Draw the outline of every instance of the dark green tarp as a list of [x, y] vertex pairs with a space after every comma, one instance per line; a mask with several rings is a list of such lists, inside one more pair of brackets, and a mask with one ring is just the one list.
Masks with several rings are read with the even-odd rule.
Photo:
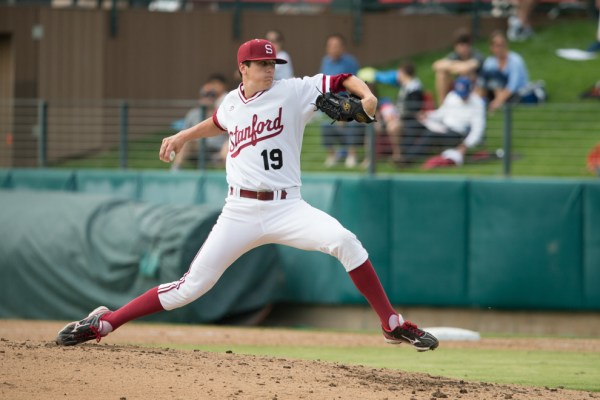
[[[38, 191], [20, 191], [0, 190], [0, 278], [3, 288], [0, 292], [0, 318], [78, 319], [100, 304], [116, 308], [156, 285], [177, 280], [183, 275], [216, 221], [220, 210], [211, 206], [199, 205], [151, 205], [108, 196]], [[282, 282], [278, 251], [271, 245], [257, 248], [237, 260], [226, 272], [214, 288], [203, 297], [182, 309], [158, 314], [149, 319], [176, 322], [214, 322], [226, 317], [260, 310], [271, 302], [278, 285]]]

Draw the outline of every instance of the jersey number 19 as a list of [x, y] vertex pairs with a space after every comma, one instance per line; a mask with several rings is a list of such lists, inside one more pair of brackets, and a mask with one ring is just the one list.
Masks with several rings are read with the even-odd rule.
[[283, 164], [282, 153], [283, 152], [277, 148], [270, 151], [270, 152], [266, 149], [261, 152], [261, 156], [263, 157], [264, 169], [268, 170], [271, 168], [276, 170], [281, 168]]

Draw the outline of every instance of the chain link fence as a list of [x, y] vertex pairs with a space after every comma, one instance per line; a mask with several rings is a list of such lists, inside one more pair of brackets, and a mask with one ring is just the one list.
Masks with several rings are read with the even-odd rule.
[[[303, 171], [352, 172], [362, 174], [446, 174], [504, 176], [546, 176], [593, 177], [598, 173], [591, 160], [593, 150], [600, 142], [600, 104], [596, 101], [564, 104], [516, 105], [487, 116], [487, 125], [483, 142], [467, 154], [464, 165], [423, 169], [425, 158], [412, 164], [399, 166], [392, 162], [389, 139], [371, 124], [365, 128], [364, 145], [357, 149], [357, 164], [347, 165], [344, 160], [346, 150], [342, 147], [336, 148], [338, 162], [326, 167], [327, 152], [322, 143], [322, 127], [330, 122], [318, 114], [308, 125], [305, 131], [301, 161]], [[158, 161], [158, 152], [162, 139], [177, 132], [184, 127], [183, 119], [189, 110], [199, 105], [193, 100], [158, 100], [152, 101], [130, 100], [99, 101], [16, 99], [11, 101], [0, 103], [0, 166], [4, 168], [34, 167], [140, 169], [169, 169], [170, 165]], [[199, 145], [181, 165], [181, 169], [224, 169], [224, 164], [206, 152], [207, 146]]]

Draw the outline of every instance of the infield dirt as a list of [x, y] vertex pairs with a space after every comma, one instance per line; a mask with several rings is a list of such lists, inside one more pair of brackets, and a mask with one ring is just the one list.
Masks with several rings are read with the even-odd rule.
[[[384, 352], [394, 348], [383, 344], [380, 335], [316, 332], [276, 329], [140, 324], [129, 324], [105, 339], [99, 344], [93, 343], [70, 347], [60, 347], [54, 344], [54, 335], [65, 323], [54, 322], [0, 320], [0, 398], [9, 400], [32, 399], [85, 399], [97, 398], [105, 400], [162, 399], [413, 399], [567, 399], [572, 400], [600, 398], [600, 394], [554, 388], [540, 388], [471, 382], [397, 370], [324, 362], [245, 355], [232, 352], [214, 353], [195, 350], [181, 350], [144, 346], [170, 344], [279, 345], [380, 346]], [[479, 342], [442, 342], [443, 347], [519, 348], [526, 349], [575, 350], [583, 345], [589, 352], [600, 352], [600, 340], [583, 340], [540, 339], [535, 341], [514, 339], [484, 339]]]

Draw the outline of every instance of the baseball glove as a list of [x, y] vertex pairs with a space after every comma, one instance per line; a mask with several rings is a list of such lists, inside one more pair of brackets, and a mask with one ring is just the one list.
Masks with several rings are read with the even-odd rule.
[[350, 121], [354, 120], [361, 123], [370, 123], [375, 121], [375, 119], [369, 116], [365, 111], [359, 98], [352, 95], [331, 93], [333, 92], [328, 92], [318, 96], [315, 104], [318, 110], [322, 111], [335, 121]]

